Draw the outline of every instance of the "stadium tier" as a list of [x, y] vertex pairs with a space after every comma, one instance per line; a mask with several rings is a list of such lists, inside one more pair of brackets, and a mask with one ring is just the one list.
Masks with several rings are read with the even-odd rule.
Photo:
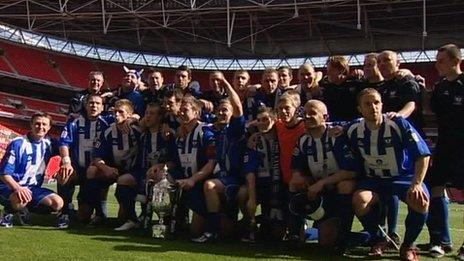
[[39, 100], [27, 97], [16, 95], [0, 92], [0, 111], [2, 111], [16, 115], [28, 117], [38, 111], [48, 112], [53, 118], [55, 122], [62, 124], [66, 122], [66, 118], [67, 106], [63, 104], [60, 104], [47, 101]]
[[57, 68], [62, 74], [65, 79], [69, 85], [81, 88], [86, 88], [88, 83], [86, 75], [91, 71], [94, 70], [94, 66], [91, 61], [81, 59], [58, 55], [53, 55], [52, 58], [54, 62], [58, 65]]
[[[90, 71], [95, 70], [100, 70], [105, 74], [106, 82], [110, 88], [115, 88], [120, 82], [124, 74], [122, 68], [122, 64], [114, 63], [108, 63], [90, 59], [84, 59], [66, 55], [62, 55], [46, 51], [4, 42], [0, 42], [0, 48], [2, 48], [4, 53], [0, 60], [0, 71], [17, 73], [21, 75], [44, 80], [56, 83], [65, 84], [83, 89], [87, 87], [87, 76]], [[423, 75], [426, 79], [427, 86], [431, 86], [439, 78], [433, 63], [412, 63], [404, 64], [400, 67], [409, 69], [415, 74]], [[197, 71], [193, 70], [193, 79], [199, 82], [203, 90], [209, 89], [209, 71]], [[175, 70], [171, 69], [162, 69], [166, 83], [173, 82]], [[250, 73], [252, 82], [259, 82], [261, 73], [260, 71], [254, 71]], [[226, 77], [232, 79], [233, 72], [225, 72]], [[297, 80], [296, 70], [294, 70], [294, 84]], [[142, 66], [133, 66], [129, 65], [129, 67], [144, 67]], [[9, 62], [14, 68], [10, 68]], [[322, 67], [320, 70], [325, 71]]]
[[56, 83], [63, 83], [62, 79], [61, 79], [59, 74], [53, 66], [51, 61], [49, 57], [45, 53], [34, 49], [28, 48], [19, 48], [15, 46], [1, 43], [0, 46], [4, 51], [4, 55], [7, 60], [13, 65], [17, 72], [21, 75], [44, 80]]

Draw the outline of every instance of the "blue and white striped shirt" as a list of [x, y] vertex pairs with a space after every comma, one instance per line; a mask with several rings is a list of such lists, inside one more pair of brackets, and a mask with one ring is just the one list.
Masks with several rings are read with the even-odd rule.
[[[4, 156], [0, 164], [0, 176], [9, 175], [21, 186], [41, 186], [43, 182], [46, 168], [49, 161], [52, 156], [58, 155], [58, 148], [56, 142], [48, 137], [43, 138], [39, 141], [34, 141], [29, 134], [26, 136], [18, 137], [12, 140], [8, 147]], [[4, 184], [1, 180], [0, 184]]]
[[104, 117], [100, 116], [95, 120], [92, 121], [81, 115], [78, 118], [70, 120], [66, 125], [61, 134], [60, 141], [60, 146], [66, 146], [71, 150], [70, 153], [71, 159], [74, 165], [80, 168], [87, 168], [91, 163], [93, 159], [93, 152], [96, 145], [99, 145], [102, 131], [104, 131], [114, 119], [113, 117]]
[[349, 140], [356, 154], [363, 162], [365, 174], [370, 177], [405, 179], [410, 179], [414, 174], [415, 161], [422, 156], [429, 156], [430, 152], [425, 142], [414, 128], [408, 121], [401, 117], [397, 117], [393, 119], [389, 119], [384, 115], [382, 124], [378, 130], [371, 130], [367, 127], [364, 118], [348, 127], [348, 133]]

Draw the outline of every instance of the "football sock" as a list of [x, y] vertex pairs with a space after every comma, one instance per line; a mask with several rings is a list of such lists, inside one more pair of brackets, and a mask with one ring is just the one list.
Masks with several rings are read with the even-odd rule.
[[69, 214], [69, 205], [72, 201], [72, 197], [74, 193], [75, 189], [75, 187], [74, 185], [64, 184], [65, 185], [58, 184], [57, 186], [57, 190], [58, 194], [63, 200], [64, 205], [61, 211], [62, 214]]
[[406, 229], [403, 244], [407, 246], [412, 246], [415, 240], [416, 240], [420, 233], [426, 221], [427, 217], [427, 213], [421, 213], [417, 212], [410, 208], [408, 208], [408, 214], [405, 221], [405, 225]]
[[449, 199], [444, 196], [439, 197], [435, 197], [430, 200], [429, 213], [427, 220], [427, 224], [429, 232], [430, 240], [431, 245], [451, 244], [451, 240], [449, 226], [449, 221], [448, 216], [449, 214], [448, 209]]
[[220, 222], [221, 218], [219, 213], [215, 212], [213, 212], [207, 214], [207, 228], [208, 232], [215, 234], [219, 233], [220, 229]]
[[358, 217], [358, 218], [362, 224], [365, 230], [370, 234], [371, 238], [375, 238], [380, 239], [379, 237], [378, 230], [378, 226], [380, 219], [381, 213], [380, 204], [377, 203], [372, 205], [370, 210], [365, 215]]
[[[304, 223], [304, 218], [298, 215], [296, 215], [291, 212], [289, 214], [289, 234], [293, 236], [298, 235], [299, 235]], [[295, 192], [289, 192], [290, 194], [290, 198], [299, 193]]]
[[387, 209], [387, 216], [388, 234], [398, 233], [397, 232], [398, 213], [399, 211], [399, 200], [398, 196], [394, 195], [392, 196], [387, 198], [385, 202]]
[[101, 200], [100, 202], [100, 206], [102, 217], [108, 217], [108, 213], [107, 202], [106, 200]]
[[122, 206], [127, 215], [127, 218], [132, 221], [137, 222], [137, 218], [135, 210], [135, 205], [136, 189], [126, 185], [119, 185], [118, 183], [116, 190], [115, 195], [118, 201]]

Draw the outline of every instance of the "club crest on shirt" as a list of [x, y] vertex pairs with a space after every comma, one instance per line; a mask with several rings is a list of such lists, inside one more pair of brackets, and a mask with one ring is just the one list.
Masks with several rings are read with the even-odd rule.
[[391, 137], [385, 137], [385, 139], [384, 140], [386, 145], [391, 145], [392, 141]]
[[99, 139], [95, 139], [93, 143], [94, 148], [99, 148], [101, 145], [101, 143]]
[[389, 92], [389, 96], [390, 98], [394, 98], [398, 95], [396, 95], [396, 92], [397, 91], [393, 90]]
[[294, 156], [298, 156], [300, 152], [299, 148], [297, 147], [295, 147], [292, 154]]

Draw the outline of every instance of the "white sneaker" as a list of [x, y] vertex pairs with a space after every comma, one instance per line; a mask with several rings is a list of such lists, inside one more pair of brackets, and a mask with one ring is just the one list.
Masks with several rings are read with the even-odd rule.
[[442, 247], [438, 245], [434, 245], [429, 248], [429, 253], [431, 257], [436, 258], [440, 258], [444, 256], [445, 254], [445, 252]]
[[113, 230], [118, 231], [123, 231], [130, 230], [136, 228], [138, 228], [139, 224], [130, 220], [128, 220], [128, 221], [119, 227], [118, 227]]

